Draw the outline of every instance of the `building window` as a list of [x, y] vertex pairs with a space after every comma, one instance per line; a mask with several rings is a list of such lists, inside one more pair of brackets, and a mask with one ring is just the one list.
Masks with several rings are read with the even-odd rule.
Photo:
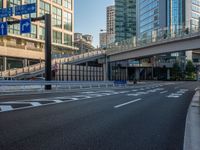
[[7, 3], [7, 7], [13, 7], [17, 5], [21, 5], [21, 0], [8, 0]]
[[39, 39], [44, 40], [45, 38], [45, 31], [44, 27], [39, 27]]
[[72, 0], [64, 0], [64, 7], [68, 8], [68, 9], [72, 10]]
[[54, 0], [52, 1], [58, 4], [62, 5], [62, 0]]
[[[8, 25], [8, 33], [13, 34], [20, 35], [20, 25], [18, 24], [14, 24], [12, 25]], [[8, 18], [7, 21], [13, 21], [16, 19], [10, 18]]]
[[55, 43], [62, 44], [62, 33], [57, 31], [53, 31], [53, 42]]
[[4, 7], [3, 6], [3, 2], [4, 1], [0, 0], [0, 8]]
[[46, 3], [47, 2], [40, 1], [40, 16], [42, 16], [46, 14], [50, 14], [50, 4]]
[[64, 24], [64, 29], [70, 31], [72, 31], [72, 14], [67, 12], [64, 12], [64, 20], [63, 18], [64, 22], [63, 20]]
[[37, 26], [32, 24], [31, 27], [31, 32], [30, 37], [33, 38], [37, 38]]
[[72, 35], [64, 34], [64, 44], [67, 45], [72, 46]]
[[53, 19], [53, 26], [55, 27], [62, 28], [62, 13], [61, 9], [54, 7], [53, 8], [53, 17], [52, 15]]

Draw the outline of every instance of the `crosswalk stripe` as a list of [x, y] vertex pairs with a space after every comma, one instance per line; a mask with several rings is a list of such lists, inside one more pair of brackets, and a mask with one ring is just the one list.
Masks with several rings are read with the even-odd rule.
[[0, 105], [1, 112], [2, 111], [9, 111], [13, 110], [12, 106], [8, 105]]

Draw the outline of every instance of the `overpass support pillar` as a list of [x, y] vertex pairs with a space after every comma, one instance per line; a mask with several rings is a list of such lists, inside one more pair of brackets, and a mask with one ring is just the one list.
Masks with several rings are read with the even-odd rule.
[[3, 71], [6, 71], [7, 69], [7, 57], [3, 57]]
[[23, 62], [23, 67], [27, 67], [28, 65], [28, 59], [24, 59]]
[[103, 69], [104, 71], [103, 70], [104, 74], [104, 81], [107, 81], [108, 79], [108, 65], [107, 56], [105, 59], [105, 63], [103, 63]]
[[170, 80], [170, 69], [167, 69], [167, 80]]
[[140, 80], [140, 68], [135, 68], [135, 78], [136, 80]]

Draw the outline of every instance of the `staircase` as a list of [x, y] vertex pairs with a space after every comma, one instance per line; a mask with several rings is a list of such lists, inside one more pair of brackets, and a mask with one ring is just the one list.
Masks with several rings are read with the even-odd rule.
[[[10, 77], [14, 78], [21, 79], [25, 77], [33, 77], [44, 73], [45, 66], [45, 62], [41, 62], [43, 63], [40, 63], [33, 65], [21, 68], [12, 69], [4, 71], [1, 72], [1, 77]], [[82, 61], [82, 62], [85, 61], [85, 62], [91, 59], [98, 58], [96, 57], [101, 57], [105, 56], [105, 50], [95, 50], [97, 51], [93, 51], [81, 54], [68, 57], [62, 58], [56, 58], [52, 60], [52, 69], [53, 71], [56, 67], [56, 64], [73, 63], [79, 62]]]

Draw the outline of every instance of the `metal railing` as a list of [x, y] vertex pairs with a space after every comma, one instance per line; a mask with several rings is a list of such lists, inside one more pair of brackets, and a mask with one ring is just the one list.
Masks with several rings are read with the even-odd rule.
[[23, 91], [30, 91], [37, 90], [39, 91], [44, 90], [45, 85], [52, 85], [52, 89], [57, 90], [76, 89], [93, 88], [109, 87], [113, 87], [115, 86], [114, 82], [110, 81], [73, 81], [24, 81], [15, 80], [13, 81], [0, 81], [0, 93], [10, 92]]
[[166, 28], [161, 28], [154, 30], [151, 32], [151, 36], [147, 36], [146, 34], [142, 35], [144, 36], [138, 37], [135, 36], [129, 39], [118, 42], [113, 43], [109, 45], [106, 54], [110, 55], [123, 52], [132, 50], [144, 47], [160, 44], [170, 42], [187, 38], [195, 37], [200, 35], [200, 30], [199, 26], [195, 25], [191, 25], [191, 22], [186, 22], [186, 25], [181, 25], [177, 26], [175, 25], [170, 28], [164, 27]]
[[[33, 65], [22, 68], [17, 68], [4, 71], [2, 71], [0, 75], [3, 77], [16, 77], [24, 74], [28, 74], [36, 72], [43, 71], [45, 66], [45, 62], [43, 62]], [[75, 61], [82, 60], [93, 57], [101, 55], [103, 55], [105, 54], [105, 50], [95, 50], [97, 51], [93, 51], [77, 55], [69, 56], [71, 57], [61, 58], [56, 58], [52, 60], [52, 68], [53, 70], [56, 66], [56, 64], [68, 63], [69, 62]]]

